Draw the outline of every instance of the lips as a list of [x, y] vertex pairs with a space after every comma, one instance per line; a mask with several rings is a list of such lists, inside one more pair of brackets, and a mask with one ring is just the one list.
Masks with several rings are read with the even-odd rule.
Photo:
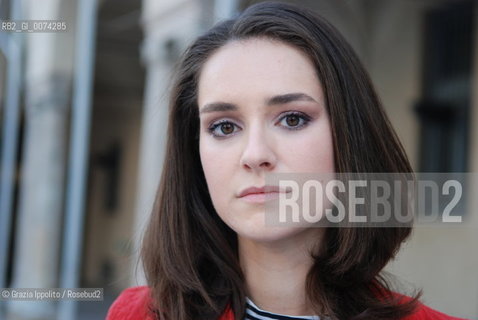
[[280, 193], [286, 193], [290, 191], [281, 189], [277, 186], [266, 186], [260, 187], [250, 187], [243, 190], [239, 193], [238, 197], [245, 200], [249, 202], [260, 203], [277, 198]]

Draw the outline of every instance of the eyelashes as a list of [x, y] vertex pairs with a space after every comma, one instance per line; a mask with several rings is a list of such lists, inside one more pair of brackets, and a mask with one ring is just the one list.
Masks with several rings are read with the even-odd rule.
[[[291, 111], [285, 113], [281, 115], [276, 123], [287, 130], [299, 130], [303, 128], [308, 125], [312, 118], [303, 112]], [[233, 122], [227, 119], [223, 119], [216, 122], [209, 126], [207, 130], [213, 137], [220, 138], [225, 138], [233, 135], [242, 129]]]
[[292, 130], [298, 130], [307, 125], [312, 119], [312, 118], [304, 113], [295, 111], [290, 112], [286, 113], [279, 119], [279, 123], [283, 123], [286, 119], [285, 124], [282, 125], [287, 129]]
[[[214, 123], [208, 128], [208, 132], [215, 137], [224, 137], [228, 136], [232, 134], [237, 131], [235, 129], [239, 127], [232, 122], [228, 120], [221, 120], [219, 121]], [[232, 128], [232, 133], [231, 131]]]

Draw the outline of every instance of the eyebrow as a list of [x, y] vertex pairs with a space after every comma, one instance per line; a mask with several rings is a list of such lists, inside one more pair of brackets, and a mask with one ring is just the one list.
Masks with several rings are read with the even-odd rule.
[[[307, 101], [318, 102], [308, 95], [304, 93], [289, 93], [287, 94], [279, 95], [271, 97], [272, 98], [267, 99], [266, 104], [268, 106], [279, 105], [297, 101]], [[222, 102], [214, 102], [206, 104], [200, 111], [200, 114], [205, 113], [225, 111], [235, 111], [239, 108], [234, 104]]]

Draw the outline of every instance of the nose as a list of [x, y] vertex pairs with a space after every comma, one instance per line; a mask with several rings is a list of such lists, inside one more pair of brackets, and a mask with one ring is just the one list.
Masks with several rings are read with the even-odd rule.
[[258, 172], [262, 170], [269, 171], [276, 167], [277, 157], [273, 145], [264, 132], [264, 130], [260, 128], [250, 129], [240, 161], [241, 166], [246, 169], [252, 171], [256, 171]]

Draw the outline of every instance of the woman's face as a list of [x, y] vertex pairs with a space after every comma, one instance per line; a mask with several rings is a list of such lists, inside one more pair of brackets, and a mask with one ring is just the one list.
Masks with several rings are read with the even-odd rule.
[[240, 197], [241, 192], [248, 187], [264, 187], [266, 174], [279, 173], [334, 172], [334, 160], [332, 136], [322, 88], [312, 63], [307, 56], [297, 49], [281, 42], [265, 39], [249, 39], [227, 43], [211, 56], [204, 65], [199, 78], [198, 104], [200, 115], [200, 157], [213, 204], [221, 219], [240, 236], [259, 241], [271, 241], [284, 239], [305, 230], [297, 227], [271, 227], [265, 225], [265, 205], [260, 195]]

